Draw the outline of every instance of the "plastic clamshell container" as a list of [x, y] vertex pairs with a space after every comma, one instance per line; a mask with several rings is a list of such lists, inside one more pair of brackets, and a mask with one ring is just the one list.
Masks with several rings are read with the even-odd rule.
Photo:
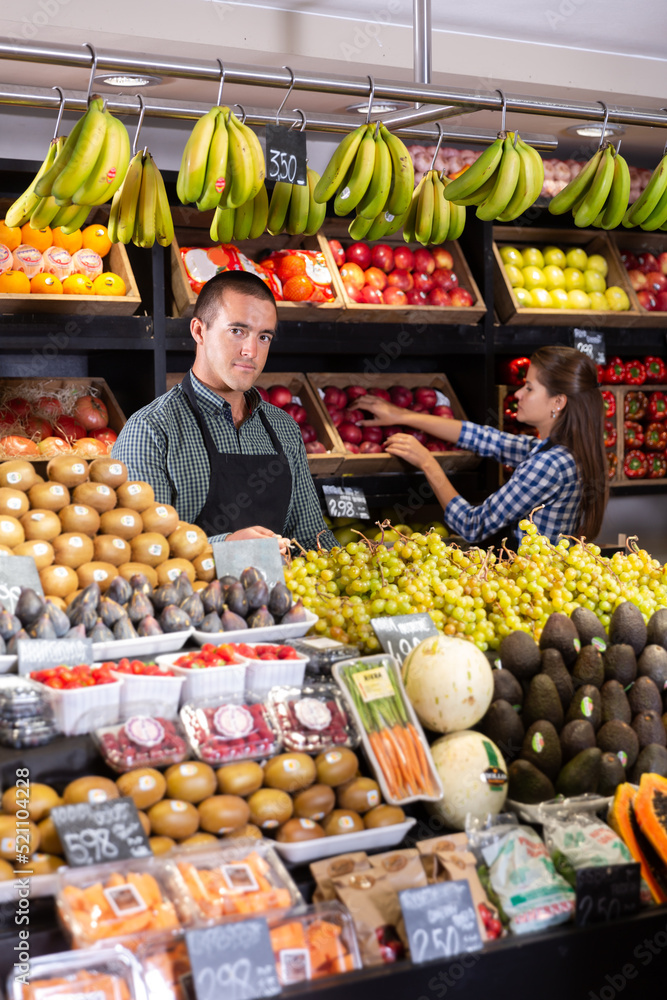
[[8, 975], [6, 993], [8, 1000], [70, 1000], [77, 998], [95, 1000], [145, 1000], [146, 992], [140, 963], [128, 949], [119, 946], [63, 952], [54, 954], [31, 956], [29, 982], [26, 986], [14, 972]]
[[302, 687], [292, 686], [273, 687], [269, 692], [267, 700], [273, 721], [280, 733], [284, 751], [294, 751], [317, 754], [341, 746], [353, 748], [359, 744], [360, 737], [355, 724], [344, 702], [339, 688], [333, 683], [311, 683]]
[[178, 871], [180, 882], [186, 886], [190, 905], [199, 924], [210, 924], [228, 916], [245, 917], [270, 911], [285, 911], [304, 902], [299, 890], [271, 844], [264, 840], [239, 838], [209, 849], [184, 848], [172, 850], [170, 859]]
[[179, 665], [175, 662], [187, 653], [156, 656], [156, 661], [160, 666], [168, 667], [179, 677], [184, 678], [180, 693], [180, 706], [192, 701], [225, 696], [242, 696], [245, 689], [247, 660], [237, 656], [237, 662], [193, 669]]
[[330, 680], [332, 663], [362, 655], [359, 647], [342, 643], [325, 636], [314, 635], [303, 638], [291, 639], [286, 643], [297, 650], [300, 654], [308, 659], [306, 674], [320, 680]]
[[190, 989], [191, 979], [191, 964], [183, 930], [169, 933], [146, 936], [136, 947], [136, 956], [142, 967], [147, 1000], [190, 1000], [193, 994]]
[[[398, 663], [394, 657], [388, 654], [376, 654], [371, 656], [340, 662], [333, 666], [333, 675], [343, 694], [361, 734], [362, 744], [380, 787], [385, 801], [391, 804], [402, 806], [413, 801], [439, 801], [443, 795], [443, 787], [420, 723], [404, 688]], [[363, 699], [367, 704], [384, 697], [399, 697], [405, 714], [421, 747], [430, 782], [434, 790], [433, 795], [429, 793], [398, 795], [391, 791], [384, 770], [376, 755], [346, 675], [346, 668], [355, 664], [362, 664], [365, 670], [379, 676], [367, 685], [367, 691]], [[357, 689], [358, 697], [362, 698], [361, 692]]]
[[120, 720], [120, 696], [123, 682], [118, 681], [86, 687], [66, 689], [55, 689], [37, 682], [43, 690], [47, 693], [53, 709], [55, 722], [64, 735], [69, 736], [86, 734], [99, 727], [114, 725]]
[[181, 708], [180, 718], [193, 753], [199, 759], [214, 766], [244, 760], [263, 759], [274, 755], [280, 751], [280, 737], [272, 721], [270, 712], [262, 701], [246, 702], [242, 696], [220, 698], [188, 703]]
[[25, 748], [44, 745], [61, 734], [55, 720], [52, 702], [44, 686], [24, 676], [9, 675], [0, 679], [0, 744], [17, 748]]
[[[303, 684], [307, 662], [307, 658], [283, 659], [270, 660], [262, 659], [251, 659], [250, 654], [246, 654], [248, 658], [246, 672], [246, 689], [257, 697], [265, 697], [274, 686], [292, 686], [299, 687]], [[243, 645], [252, 649], [265, 644], [252, 642]]]
[[213, 642], [242, 642], [250, 640], [260, 642], [281, 642], [291, 638], [298, 638], [304, 636], [319, 618], [314, 612], [305, 611], [306, 620], [302, 622], [280, 624], [252, 629], [241, 629], [227, 632], [213, 633], [204, 632], [194, 629], [192, 635], [195, 641], [201, 645]]
[[193, 922], [194, 917], [185, 888], [173, 863], [164, 858], [147, 857], [140, 859], [131, 859], [73, 869], [67, 868], [58, 873], [58, 888], [56, 898], [56, 908], [63, 925], [71, 937], [74, 947], [81, 948], [88, 947], [106, 939], [115, 939], [133, 950], [137, 941], [148, 932], [173, 930]]
[[269, 930], [279, 981], [283, 987], [361, 968], [362, 964], [352, 917], [346, 908], [336, 900], [308, 906], [305, 910], [288, 914], [276, 920], [271, 917]]
[[275, 842], [275, 849], [288, 864], [305, 864], [324, 858], [355, 851], [365, 851], [396, 846], [400, 843], [417, 821], [413, 818], [406, 818], [403, 822], [391, 825], [369, 829], [348, 834], [341, 834], [293, 843]]
[[138, 714], [115, 726], [101, 728], [94, 731], [92, 737], [107, 765], [118, 773], [123, 773], [139, 767], [159, 768], [182, 762], [190, 756], [190, 748], [179, 719], [165, 718], [158, 715]]
[[149, 707], [152, 714], [166, 718], [174, 718], [178, 713], [181, 691], [184, 681], [182, 676], [164, 676], [145, 674], [132, 674], [111, 669], [111, 675], [123, 682], [120, 698], [120, 720], [124, 721], [134, 715], [145, 713]]

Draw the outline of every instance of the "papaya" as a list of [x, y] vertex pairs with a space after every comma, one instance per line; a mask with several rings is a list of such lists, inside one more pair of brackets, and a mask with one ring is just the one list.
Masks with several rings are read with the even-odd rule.
[[[633, 803], [634, 816], [641, 833], [638, 839], [663, 893], [663, 902], [667, 897], [667, 778], [655, 773], [648, 772], [641, 776], [639, 790], [636, 794]], [[644, 845], [644, 840], [649, 842]]]
[[[648, 843], [648, 852], [653, 856], [649, 857], [645, 851], [647, 837], [641, 832], [638, 817], [636, 817], [633, 803], [636, 795], [636, 789], [628, 782], [618, 785], [607, 819], [610, 825], [625, 843], [635, 861], [640, 863], [642, 877], [649, 887], [654, 900], [658, 904], [667, 902], [667, 879], [661, 878], [655, 868], [655, 852]], [[650, 809], [643, 802], [643, 810], [646, 815]], [[667, 839], [666, 829], [663, 825], [663, 840]], [[663, 872], [667, 872], [667, 864], [663, 862], [662, 866]], [[667, 785], [667, 779], [659, 779]], [[648, 779], [654, 776], [646, 775]]]

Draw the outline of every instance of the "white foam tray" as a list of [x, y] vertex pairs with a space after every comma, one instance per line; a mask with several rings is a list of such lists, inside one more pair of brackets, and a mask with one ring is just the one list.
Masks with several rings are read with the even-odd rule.
[[152, 636], [116, 640], [99, 643], [93, 643], [93, 656], [96, 661], [111, 660], [117, 661], [121, 658], [134, 656], [139, 657], [171, 652], [179, 650], [185, 645], [193, 630], [189, 628], [181, 631]]
[[299, 623], [276, 625], [251, 629], [243, 629], [225, 632], [211, 633], [204, 632], [194, 629], [192, 635], [195, 641], [200, 645], [211, 643], [217, 645], [230, 642], [279, 642], [286, 639], [303, 637], [318, 619], [317, 615], [312, 612], [306, 611], [306, 621]]
[[290, 843], [273, 842], [276, 851], [289, 863], [302, 864], [343, 853], [396, 846], [416, 823], [416, 818], [409, 818], [402, 822], [389, 826], [374, 828], [353, 833], [330, 836], [313, 840]]

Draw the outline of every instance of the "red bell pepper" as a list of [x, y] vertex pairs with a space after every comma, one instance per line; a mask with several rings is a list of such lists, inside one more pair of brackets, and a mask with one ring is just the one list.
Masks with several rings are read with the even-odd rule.
[[667, 419], [667, 395], [661, 391], [653, 391], [648, 398], [648, 415], [651, 421], [663, 421]]
[[643, 446], [644, 442], [644, 430], [641, 424], [635, 421], [626, 420], [624, 423], [624, 441], [626, 448], [639, 448]]
[[611, 384], [622, 384], [624, 380], [625, 370], [625, 365], [620, 357], [613, 357], [608, 363], [606, 370], [605, 382]]
[[637, 479], [646, 477], [648, 470], [648, 461], [647, 457], [642, 451], [636, 450], [631, 450], [626, 453], [624, 461], [624, 472], [626, 477], [630, 479]]
[[614, 452], [610, 452], [607, 454], [608, 466], [608, 473], [610, 479], [614, 477], [616, 473], [618, 465], [618, 455]]
[[637, 421], [643, 419], [646, 414], [648, 406], [648, 399], [645, 393], [641, 391], [632, 391], [625, 394], [624, 401], [624, 418]]
[[649, 457], [648, 464], [648, 478], [652, 479], [663, 478], [667, 473], [667, 461], [663, 455], [654, 454]]
[[616, 401], [614, 393], [609, 390], [602, 390], [601, 394], [603, 401], [605, 412], [605, 418], [610, 419], [615, 416], [616, 410]]
[[502, 374], [506, 384], [516, 386], [523, 386], [530, 363], [529, 357], [518, 357], [505, 362], [502, 367]]
[[503, 405], [503, 416], [505, 422], [514, 423], [517, 421], [517, 414], [518, 402], [515, 393], [510, 393], [505, 398]]
[[667, 426], [659, 422], [653, 422], [648, 425], [645, 434], [645, 445], [648, 450], [653, 451], [664, 451], [667, 447]]
[[604, 420], [604, 442], [605, 448], [610, 449], [614, 448], [617, 443], [617, 433], [615, 421], [611, 420]]
[[661, 357], [650, 356], [646, 356], [643, 363], [646, 369], [646, 381], [652, 383], [663, 383], [667, 381], [667, 366]]
[[598, 384], [601, 385], [608, 383], [607, 374], [607, 365], [598, 364], [596, 365], [597, 371], [597, 376]]
[[634, 359], [626, 363], [624, 370], [624, 380], [627, 385], [642, 385], [646, 380], [646, 370], [643, 364], [638, 359]]

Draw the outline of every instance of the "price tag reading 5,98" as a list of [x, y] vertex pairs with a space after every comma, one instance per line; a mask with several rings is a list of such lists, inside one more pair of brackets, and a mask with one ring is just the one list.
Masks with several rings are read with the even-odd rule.
[[303, 185], [307, 183], [306, 153], [306, 135], [302, 132], [293, 130], [279, 125], [267, 124], [265, 129], [267, 181], [281, 182]]

